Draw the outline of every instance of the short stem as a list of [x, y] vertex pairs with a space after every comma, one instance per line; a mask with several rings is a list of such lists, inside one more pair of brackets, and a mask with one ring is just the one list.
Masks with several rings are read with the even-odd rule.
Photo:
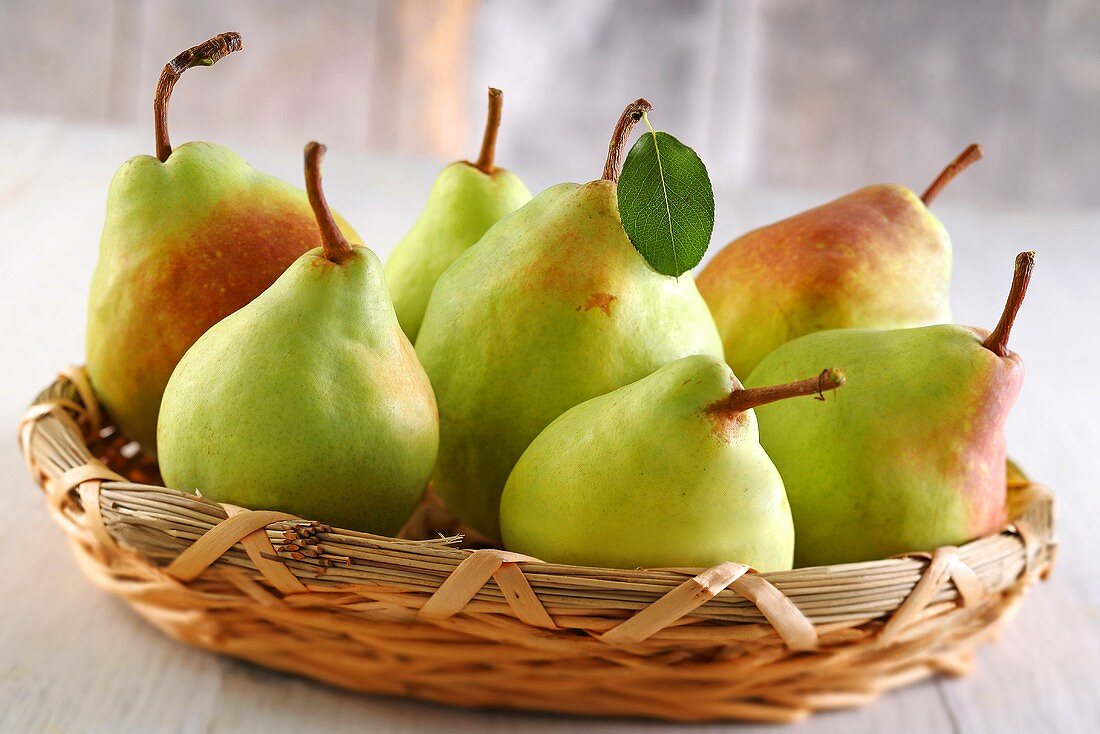
[[323, 193], [321, 182], [321, 163], [327, 147], [317, 142], [309, 142], [305, 148], [305, 178], [308, 197], [321, 232], [325, 258], [335, 263], [341, 263], [353, 254], [353, 248], [348, 242], [336, 223]]
[[613, 132], [609, 146], [608, 153], [601, 179], [617, 183], [619, 176], [623, 149], [633, 127], [640, 120], [644, 114], [652, 109], [652, 105], [643, 98], [639, 98], [625, 108]]
[[1018, 254], [1016, 258], [1013, 279], [1007, 301], [999, 321], [995, 328], [983, 342], [983, 346], [1001, 358], [1009, 356], [1008, 341], [1014, 321], [1026, 295], [1034, 264], [1035, 254], [1032, 250]]
[[242, 41], [238, 32], [225, 32], [184, 51], [171, 60], [163, 69], [156, 89], [154, 101], [154, 118], [156, 149], [156, 155], [161, 162], [166, 162], [172, 151], [167, 124], [167, 113], [169, 100], [175, 84], [186, 70], [195, 66], [210, 66], [226, 56], [242, 48]]
[[502, 114], [503, 95], [501, 90], [490, 87], [488, 93], [488, 110], [486, 124], [480, 153], [475, 166], [486, 174], [491, 174], [494, 169], [495, 150]]
[[708, 412], [727, 416], [766, 404], [789, 398], [817, 394], [822, 400], [824, 392], [837, 389], [845, 383], [845, 377], [838, 369], [825, 369], [818, 376], [786, 384], [753, 388], [743, 388], [735, 390], [728, 396], [710, 406]]
[[920, 197], [926, 206], [930, 205], [943, 189], [961, 172], [983, 157], [982, 147], [976, 143], [972, 143], [965, 149], [946, 167], [941, 172]]

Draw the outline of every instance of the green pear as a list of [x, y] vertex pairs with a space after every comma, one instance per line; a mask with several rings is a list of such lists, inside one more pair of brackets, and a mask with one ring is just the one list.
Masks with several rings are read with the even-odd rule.
[[991, 333], [963, 326], [943, 325], [893, 330], [849, 329], [818, 332], [787, 343], [765, 358], [745, 383], [750, 386], [779, 382], [822, 362], [843, 364], [848, 386], [825, 406], [813, 406], [802, 398], [763, 406], [757, 412], [763, 445], [782, 475], [792, 507], [796, 531], [796, 566], [865, 561], [913, 551], [928, 551], [944, 545], [957, 545], [997, 530], [1005, 520], [1006, 474], [1004, 423], [1022, 385], [1023, 367], [1019, 356], [1007, 349], [1007, 339], [1031, 274], [1033, 252], [1018, 256], [1011, 295], [997, 328]]
[[[176, 81], [189, 67], [210, 65], [242, 46], [239, 34], [226, 32], [180, 54], [164, 68], [155, 97], [156, 156], [136, 156], [121, 167], [111, 183], [98, 261], [91, 284], [86, 336], [87, 372], [98, 398], [124, 434], [155, 452], [156, 423], [163, 390], [179, 359], [206, 330], [262, 293], [300, 254], [322, 243], [305, 192], [273, 177], [257, 172], [229, 149], [200, 141], [172, 148], [167, 131], [167, 104]], [[338, 219], [344, 232], [355, 239], [354, 230]]]
[[948, 166], [921, 197], [901, 185], [882, 184], [865, 187], [831, 202], [743, 235], [718, 252], [699, 275], [698, 287], [710, 307], [723, 338], [727, 360], [737, 375], [747, 376], [766, 355], [788, 341], [812, 332], [837, 328], [901, 328], [951, 322], [948, 295], [952, 263], [951, 241], [945, 228], [927, 207], [954, 176], [982, 155], [980, 146], [971, 145]]
[[439, 277], [462, 253], [479, 240], [492, 225], [529, 201], [531, 194], [518, 176], [494, 165], [495, 146], [500, 123], [503, 98], [500, 90], [490, 87], [488, 117], [480, 155], [476, 163], [461, 161], [445, 167], [434, 183], [422, 214], [388, 259], [384, 270], [399, 320], [409, 340], [416, 340], [431, 293]]
[[697, 355], [682, 358], [633, 383], [569, 409], [537, 436], [512, 470], [501, 499], [501, 526], [505, 547], [548, 562], [609, 567], [707, 567], [726, 561], [743, 563], [764, 572], [791, 569], [795, 540], [791, 512], [780, 475], [760, 444], [754, 407], [771, 401], [834, 389], [843, 383], [842, 375], [830, 369], [811, 379], [776, 387], [745, 390], [725, 362], [711, 356]]
[[690, 276], [670, 277], [655, 272], [632, 246], [620, 223], [615, 189], [622, 149], [632, 126], [650, 106], [640, 99], [626, 108], [612, 139], [602, 179], [585, 184], [566, 183], [553, 186], [492, 227], [479, 242], [462, 254], [437, 282], [415, 346], [436, 391], [440, 409], [440, 457], [432, 479], [435, 490], [460, 518], [488, 536], [499, 537], [499, 500], [509, 473], [527, 446], [553, 419], [577, 404], [640, 379], [667, 363], [692, 354], [722, 355], [722, 345], [714, 323]]
[[431, 386], [397, 320], [385, 284], [381, 263], [369, 248], [350, 245], [339, 230], [320, 190], [320, 160], [325, 147], [313, 142], [306, 149], [306, 181], [325, 245], [304, 254], [263, 294], [210, 329], [189, 350], [176, 368], [165, 392], [158, 429], [160, 468], [169, 487], [199, 491], [206, 498], [247, 507], [282, 510], [305, 518], [386, 535], [395, 534], [412, 513], [428, 481], [438, 448], [438, 416]]

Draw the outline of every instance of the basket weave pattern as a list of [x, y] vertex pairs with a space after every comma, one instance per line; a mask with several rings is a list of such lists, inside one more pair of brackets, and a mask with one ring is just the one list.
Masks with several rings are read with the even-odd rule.
[[449, 704], [695, 721], [729, 719], [793, 722], [817, 710], [863, 705], [889, 689], [938, 673], [956, 675], [969, 671], [974, 648], [998, 634], [1034, 581], [1045, 576], [1054, 560], [1051, 495], [1019, 474], [1010, 478], [1010, 527], [966, 545], [878, 561], [759, 574], [738, 563], [724, 563], [710, 569], [618, 570], [555, 565], [492, 548], [461, 549], [439, 507], [426, 503], [405, 533], [434, 540], [393, 539], [337, 529], [274, 511], [255, 511], [215, 503], [158, 486], [157, 467], [106, 424], [81, 369], [69, 369], [39, 395], [20, 426], [20, 441], [30, 472], [45, 492], [50, 513], [67, 534], [83, 572], [100, 588], [126, 599], [137, 612], [173, 638], [204, 648], [359, 691], [426, 699]]

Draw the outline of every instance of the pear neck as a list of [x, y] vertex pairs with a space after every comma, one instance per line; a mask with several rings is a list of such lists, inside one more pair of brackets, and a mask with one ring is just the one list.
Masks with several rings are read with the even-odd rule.
[[354, 254], [354, 249], [341, 232], [329, 207], [323, 192], [321, 180], [321, 163], [327, 149], [322, 143], [310, 142], [305, 146], [305, 178], [307, 194], [322, 236], [324, 258], [336, 264], [341, 264]]
[[488, 108], [486, 124], [481, 147], [477, 161], [474, 166], [489, 176], [493, 173], [496, 145], [502, 116], [503, 94], [500, 89], [490, 87], [488, 91]]
[[824, 400], [824, 393], [841, 387], [846, 381], [843, 373], [835, 369], [825, 369], [818, 376], [784, 384], [752, 388], [741, 388], [733, 390], [729, 395], [708, 407], [707, 412], [725, 417], [732, 417], [753, 408], [786, 399], [800, 396], [817, 395], [819, 399]]
[[626, 106], [615, 127], [609, 145], [608, 152], [601, 178], [613, 183], [617, 182], [620, 174], [623, 149], [635, 124], [653, 107], [645, 98], [640, 98]]
[[976, 143], [972, 143], [966, 148], [950, 163], [937, 176], [920, 197], [925, 206], [930, 205], [950, 182], [960, 173], [974, 163], [982, 158], [983, 152], [981, 146]]
[[1009, 356], [1008, 340], [1016, 317], [1023, 302], [1029, 285], [1034, 264], [1035, 254], [1032, 250], [1018, 254], [1015, 261], [1013, 278], [1006, 304], [996, 327], [982, 343], [985, 348], [1002, 358]]
[[240, 33], [226, 31], [182, 52], [166, 64], [158, 82], [154, 99], [154, 120], [156, 151], [157, 158], [162, 162], [166, 162], [172, 152], [167, 123], [168, 104], [175, 84], [186, 70], [198, 66], [210, 66], [230, 54], [243, 48]]

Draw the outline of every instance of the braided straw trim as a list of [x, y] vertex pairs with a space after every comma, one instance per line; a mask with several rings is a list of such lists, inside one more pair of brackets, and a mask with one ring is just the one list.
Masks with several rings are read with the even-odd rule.
[[[645, 716], [690, 721], [729, 719], [795, 721], [816, 710], [863, 705], [882, 692], [934, 674], [960, 675], [970, 670], [973, 648], [995, 635], [1013, 614], [1031, 583], [1047, 574], [1055, 554], [1050, 493], [1013, 472], [1009, 489], [1013, 526], [964, 546], [872, 562], [762, 574], [732, 562], [705, 569], [626, 570], [563, 566], [496, 549], [465, 550], [455, 546], [457, 536], [408, 541], [337, 529], [280, 513], [218, 504], [160, 487], [155, 464], [114, 431], [97, 406], [81, 370], [71, 370], [43, 392], [20, 425], [20, 440], [31, 474], [47, 492], [49, 510], [69, 535], [81, 569], [99, 587], [120, 596], [164, 632], [188, 643], [357, 690], [421, 698], [463, 706], [496, 706], [603, 715]], [[437, 506], [427, 502], [425, 512], [408, 527], [448, 529]]]
[[475, 551], [462, 561], [421, 608], [418, 617], [429, 620], [440, 620], [449, 618], [462, 611], [492, 577], [495, 581], [506, 602], [519, 619], [529, 625], [554, 630], [556, 625], [531, 588], [525, 576], [516, 564], [521, 562], [542, 563], [537, 559], [520, 554], [494, 549], [482, 549]]

